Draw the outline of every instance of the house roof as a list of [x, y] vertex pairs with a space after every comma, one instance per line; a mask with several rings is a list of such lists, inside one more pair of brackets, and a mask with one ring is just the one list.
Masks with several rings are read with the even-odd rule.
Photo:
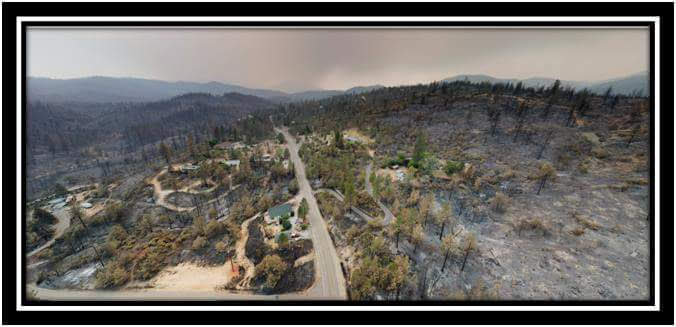
[[240, 164], [240, 160], [227, 160], [223, 162], [226, 164], [229, 165], [233, 166], [231, 165], [238, 165]]
[[275, 218], [292, 212], [292, 208], [290, 204], [286, 203], [288, 204], [284, 204], [274, 207], [270, 208], [268, 212], [271, 218]]

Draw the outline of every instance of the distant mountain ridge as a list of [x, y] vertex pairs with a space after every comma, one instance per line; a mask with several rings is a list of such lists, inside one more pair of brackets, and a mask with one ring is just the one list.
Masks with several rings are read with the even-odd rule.
[[63, 103], [68, 102], [102, 103], [111, 102], [149, 102], [162, 100], [188, 93], [208, 93], [214, 95], [220, 95], [228, 93], [237, 93], [254, 96], [277, 102], [290, 102], [325, 98], [346, 93], [357, 93], [366, 92], [383, 86], [379, 85], [355, 87], [345, 91], [339, 90], [315, 90], [293, 93], [288, 93], [275, 90], [248, 88], [237, 85], [214, 82], [201, 83], [180, 81], [176, 82], [137, 78], [115, 77], [95, 76], [91, 77], [68, 79], [55, 79], [40, 77], [27, 77], [27, 92], [29, 101], [38, 101]]
[[[576, 89], [581, 89], [586, 88], [595, 93], [602, 93], [606, 91], [608, 87], [612, 87], [612, 94], [623, 94], [627, 95], [637, 91], [641, 92], [645, 95], [649, 94], [650, 87], [648, 71], [645, 71], [624, 77], [603, 81], [595, 82], [560, 80], [563, 87], [569, 86]], [[467, 80], [474, 83], [486, 82], [495, 83], [510, 83], [515, 84], [521, 81], [527, 87], [538, 87], [543, 86], [547, 87], [553, 84], [556, 80], [555, 78], [535, 77], [524, 79], [518, 79], [498, 78], [487, 75], [479, 74], [471, 75], [458, 75], [441, 80], [447, 82]]]
[[[345, 90], [313, 90], [291, 93], [276, 90], [249, 88], [237, 85], [214, 82], [201, 83], [180, 81], [176, 82], [137, 78], [126, 78], [95, 76], [91, 77], [68, 79], [55, 79], [39, 77], [28, 77], [27, 82], [27, 92], [29, 101], [37, 101], [63, 103], [70, 102], [96, 103], [117, 102], [149, 102], [162, 100], [188, 93], [206, 93], [214, 95], [220, 95], [228, 93], [237, 93], [259, 97], [278, 103], [284, 103], [311, 100], [318, 100], [342, 94], [355, 94], [367, 92], [384, 87], [383, 85], [358, 86]], [[611, 86], [614, 94], [630, 94], [636, 92], [648, 95], [650, 91], [649, 74], [645, 71], [621, 78], [597, 82], [573, 81], [561, 80], [562, 86], [569, 86], [578, 89], [586, 88], [595, 93], [603, 93]], [[466, 80], [476, 83], [486, 81], [492, 83], [511, 83], [515, 84], [522, 81], [526, 87], [550, 86], [555, 82], [556, 78], [536, 77], [524, 79], [516, 79], [498, 78], [487, 75], [477, 74], [473, 75], [459, 75], [441, 80], [447, 82]]]

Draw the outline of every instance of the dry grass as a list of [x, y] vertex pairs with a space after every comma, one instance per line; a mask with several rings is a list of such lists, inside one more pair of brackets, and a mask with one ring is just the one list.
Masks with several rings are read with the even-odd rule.
[[549, 228], [541, 218], [537, 217], [535, 218], [527, 219], [525, 218], [519, 219], [516, 224], [516, 228], [520, 237], [522, 231], [527, 230], [534, 230], [532, 231], [538, 230], [542, 231], [544, 237], [549, 231]]
[[371, 144], [375, 142], [373, 139], [363, 134], [355, 128], [354, 128], [349, 129], [344, 131], [344, 136], [348, 136], [351, 137], [358, 139], [362, 141], [362, 143], [369, 144]]
[[588, 157], [586, 157], [580, 161], [577, 167], [578, 172], [585, 174], [589, 173], [589, 170], [592, 162], [590, 158]]
[[491, 207], [495, 212], [504, 213], [506, 209], [506, 208], [510, 201], [509, 197], [504, 194], [500, 192], [497, 192], [495, 196], [490, 200], [491, 206]]
[[607, 150], [601, 147], [594, 147], [591, 152], [592, 152], [592, 155], [599, 159], [604, 159], [608, 158], [610, 154], [609, 153]]
[[506, 170], [499, 175], [499, 179], [502, 180], [507, 180], [511, 179], [516, 176], [516, 172], [511, 168], [507, 168]]
[[580, 227], [576, 227], [576, 228], [570, 231], [571, 234], [575, 236], [580, 236], [584, 234], [585, 232], [584, 228]]
[[601, 225], [592, 219], [586, 218], [580, 214], [576, 212], [572, 212], [572, 216], [576, 221], [577, 223], [585, 228], [590, 229], [595, 231], [600, 229]]

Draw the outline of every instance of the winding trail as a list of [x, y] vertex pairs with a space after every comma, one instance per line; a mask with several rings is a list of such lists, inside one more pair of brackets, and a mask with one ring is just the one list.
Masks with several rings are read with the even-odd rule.
[[165, 168], [152, 178], [149, 183], [153, 185], [154, 194], [155, 198], [155, 204], [163, 207], [169, 210], [180, 212], [189, 211], [194, 209], [194, 207], [179, 207], [170, 203], [166, 202], [166, 197], [170, 194], [175, 192], [175, 190], [163, 190], [160, 181], [157, 179], [168, 172], [168, 168]]
[[[42, 250], [50, 246], [54, 243], [56, 239], [62, 236], [65, 231], [70, 225], [70, 214], [67, 206], [53, 212], [53, 214], [58, 220], [55, 225], [55, 232], [53, 237], [47, 242], [41, 246], [33, 250], [26, 255], [26, 259], [36, 254]], [[35, 264], [32, 265], [35, 266]]]
[[248, 257], [246, 255], [246, 243], [248, 239], [249, 231], [249, 226], [251, 222], [259, 216], [259, 214], [257, 214], [243, 222], [242, 227], [240, 233], [240, 237], [236, 244], [236, 259], [235, 263], [238, 265], [244, 266], [245, 270], [245, 273], [242, 279], [238, 284], [238, 288], [243, 289], [248, 288], [251, 280], [254, 276], [255, 272], [255, 267]]
[[373, 192], [373, 188], [370, 182], [369, 176], [371, 175], [372, 167], [373, 163], [369, 161], [369, 163], [366, 167], [365, 182], [367, 193], [373, 198], [384, 213], [385, 213], [384, 224], [387, 225], [394, 221], [394, 216], [390, 210], [378, 199], [374, 196]]
[[[336, 250], [330, 237], [326, 224], [319, 211], [317, 203], [305, 174], [305, 167], [298, 155], [298, 146], [292, 136], [288, 134], [287, 130], [275, 128], [277, 132], [282, 133], [286, 141], [299, 183], [299, 195], [307, 199], [309, 208], [308, 217], [310, 224], [314, 251], [309, 255], [298, 259], [302, 262], [310, 261], [314, 255], [315, 275], [315, 282], [308, 290], [300, 292], [276, 295], [260, 295], [245, 291], [225, 291], [221, 290], [203, 291], [173, 291], [153, 289], [97, 290], [53, 290], [38, 287], [34, 284], [28, 284], [28, 290], [33, 292], [37, 298], [47, 300], [69, 300], [92, 301], [110, 300], [114, 301], [145, 300], [174, 301], [178, 299], [189, 301], [194, 300], [329, 300], [347, 300], [346, 285]], [[254, 270], [251, 261], [247, 258], [242, 244], [246, 244], [248, 236], [248, 224], [261, 213], [243, 222], [242, 230], [243, 236], [238, 242], [236, 255], [239, 263], [245, 265], [246, 273], [243, 280], [249, 281]], [[163, 171], [150, 181], [157, 195], [156, 204], [161, 205], [173, 211], [172, 207], [182, 211], [190, 210], [193, 208], [180, 208], [166, 203], [165, 198], [171, 191], [164, 193], [157, 179]]]
[[314, 251], [313, 249], [310, 253], [304, 256], [299, 258], [295, 261], [293, 266], [296, 267], [300, 266], [310, 261], [314, 260], [315, 256]]

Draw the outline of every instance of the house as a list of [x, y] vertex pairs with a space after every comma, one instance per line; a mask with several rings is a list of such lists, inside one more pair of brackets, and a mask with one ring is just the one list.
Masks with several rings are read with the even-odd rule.
[[222, 150], [226, 150], [230, 148], [232, 143], [227, 141], [220, 143], [215, 145], [214, 148]]
[[229, 148], [234, 150], [243, 148], [246, 146], [241, 142], [235, 142], [231, 144], [230, 144]]
[[360, 139], [352, 136], [346, 136], [345, 138], [346, 140], [351, 142], [360, 143]]
[[274, 220], [278, 218], [287, 218], [293, 216], [293, 210], [291, 204], [286, 203], [288, 204], [284, 204], [274, 207], [270, 208], [268, 211], [270, 218]]
[[58, 198], [54, 199], [48, 202], [48, 204], [53, 205], [60, 203], [65, 201], [65, 198]]
[[395, 172], [398, 181], [404, 181], [406, 176], [406, 173], [402, 170], [397, 170], [396, 173]]
[[220, 162], [228, 166], [233, 167], [239, 167], [240, 163], [240, 160], [221, 160]]
[[192, 171], [195, 171], [199, 169], [201, 167], [197, 165], [187, 164], [185, 164], [180, 167], [180, 171], [184, 173]]

